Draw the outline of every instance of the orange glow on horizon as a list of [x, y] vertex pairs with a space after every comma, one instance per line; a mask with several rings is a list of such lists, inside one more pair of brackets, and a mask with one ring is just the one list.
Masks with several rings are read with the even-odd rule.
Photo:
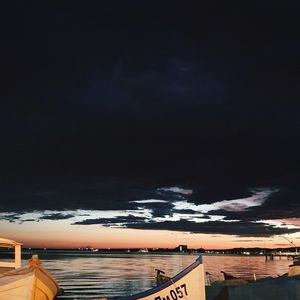
[[[63, 221], [26, 222], [21, 224], [4, 221], [0, 221], [1, 233], [2, 237], [15, 240], [24, 244], [24, 247], [53, 248], [77, 248], [89, 246], [95, 248], [174, 248], [182, 244], [194, 249], [204, 248], [205, 249], [227, 249], [241, 247], [247, 248], [254, 247], [266, 248], [285, 247], [290, 247], [290, 244], [281, 237], [263, 238], [251, 237], [240, 237], [229, 235], [213, 234], [198, 234], [185, 232], [181, 232], [157, 230], [142, 230], [122, 228], [114, 228], [104, 227], [97, 225], [70, 225]], [[297, 234], [290, 235], [290, 239], [298, 239]]]

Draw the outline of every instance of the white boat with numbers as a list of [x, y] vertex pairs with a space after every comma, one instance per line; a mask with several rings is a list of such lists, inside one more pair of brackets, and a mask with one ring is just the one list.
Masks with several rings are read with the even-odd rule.
[[201, 255], [197, 260], [185, 269], [175, 276], [166, 281], [160, 285], [144, 292], [139, 293], [134, 295], [125, 297], [109, 298], [98, 298], [97, 300], [161, 300], [205, 300], [205, 278], [204, 269]]

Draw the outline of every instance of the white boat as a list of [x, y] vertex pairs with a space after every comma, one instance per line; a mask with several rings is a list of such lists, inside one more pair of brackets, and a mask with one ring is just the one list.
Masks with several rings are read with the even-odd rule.
[[199, 258], [192, 264], [175, 276], [166, 281], [160, 285], [144, 292], [136, 294], [131, 296], [114, 298], [98, 298], [98, 300], [108, 300], [112, 299], [119, 300], [178, 300], [182, 299], [189, 300], [205, 300], [205, 278], [204, 269], [201, 257], [197, 257]]
[[142, 248], [138, 250], [138, 252], [143, 253], [148, 253], [149, 252], [147, 248]]
[[21, 244], [11, 240], [0, 238], [0, 247], [9, 248], [14, 248], [15, 257], [13, 262], [0, 262], [0, 300], [53, 300], [60, 290], [56, 281], [46, 270], [41, 267], [41, 263], [37, 255], [33, 255], [29, 261], [29, 265], [25, 267], [21, 267]]

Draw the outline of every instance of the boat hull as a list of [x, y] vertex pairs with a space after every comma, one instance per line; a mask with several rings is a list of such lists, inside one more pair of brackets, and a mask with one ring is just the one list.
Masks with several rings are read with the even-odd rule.
[[[205, 300], [205, 279], [204, 270], [201, 257], [199, 257], [195, 262], [177, 275], [171, 278], [159, 286], [144, 292], [129, 297], [113, 298], [120, 300], [178, 300], [182, 299], [189, 300]], [[99, 298], [102, 299], [107, 299], [105, 298]]]
[[286, 300], [300, 299], [300, 276], [289, 277], [287, 276], [282, 276], [275, 278], [267, 278], [258, 280], [255, 282], [241, 282], [234, 286], [231, 280], [223, 282], [213, 284], [206, 289], [206, 300], [275, 300], [275, 299]]
[[298, 264], [294, 265], [289, 266], [288, 276], [291, 277], [300, 275], [300, 265]]
[[57, 294], [59, 290], [58, 284], [56, 282], [53, 277], [44, 270], [40, 268], [35, 268], [29, 267], [27, 268], [17, 269], [17, 270], [3, 274], [0, 278], [0, 300], [52, 300]]

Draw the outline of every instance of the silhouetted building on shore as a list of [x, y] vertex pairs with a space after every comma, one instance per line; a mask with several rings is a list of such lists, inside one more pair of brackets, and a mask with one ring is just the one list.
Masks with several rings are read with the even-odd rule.
[[188, 252], [188, 246], [186, 245], [180, 245], [174, 249], [176, 250], [174, 251], [179, 252], [184, 252], [182, 253], [187, 252]]

